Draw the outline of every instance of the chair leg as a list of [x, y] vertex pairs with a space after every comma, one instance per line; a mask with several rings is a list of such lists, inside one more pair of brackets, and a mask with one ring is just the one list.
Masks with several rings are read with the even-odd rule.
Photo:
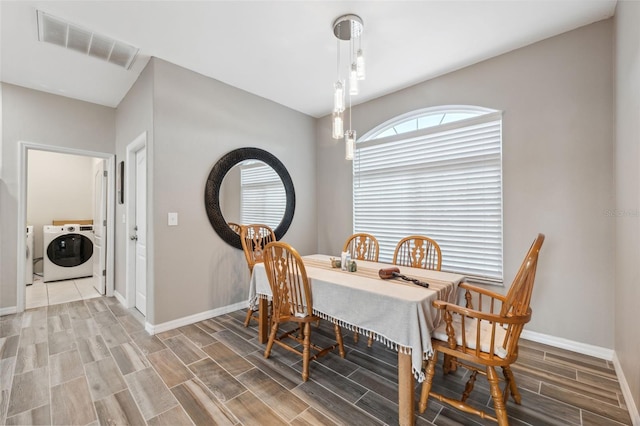
[[508, 418], [506, 410], [506, 406], [504, 402], [502, 397], [502, 393], [499, 384], [499, 379], [494, 367], [488, 366], [486, 371], [488, 380], [490, 385], [490, 390], [494, 403], [494, 407], [499, 426], [508, 426]]
[[[367, 347], [372, 347], [374, 340], [373, 333], [370, 332], [368, 335]], [[354, 332], [354, 336], [353, 337], [354, 343], [358, 343], [359, 339], [359, 334], [358, 332]]]
[[279, 324], [274, 318], [271, 330], [267, 344], [267, 346], [264, 353], [264, 358], [269, 358], [271, 350], [273, 346], [278, 328]]
[[432, 386], [433, 380], [435, 373], [435, 368], [437, 361], [438, 356], [435, 350], [434, 353], [430, 359], [428, 360], [427, 365], [425, 372], [425, 378], [422, 385], [419, 406], [419, 412], [423, 414], [427, 407], [429, 393]]
[[478, 372], [474, 370], [471, 374], [470, 377], [465, 386], [465, 389], [462, 395], [461, 400], [462, 402], [466, 402], [466, 401], [473, 390], [477, 375]]
[[310, 331], [311, 333], [310, 325], [308, 322], [304, 324], [303, 332], [304, 336], [303, 345], [303, 359], [302, 378], [305, 383], [308, 379], [309, 375], [310, 343]]
[[244, 327], [247, 328], [249, 325], [254, 312], [251, 308], [249, 308], [246, 315], [244, 323]]
[[370, 348], [371, 347], [372, 347], [374, 340], [374, 336], [373, 332], [370, 332], [368, 338], [367, 346]]
[[345, 358], [346, 355], [345, 352], [343, 344], [343, 340], [340, 326], [336, 323], [334, 323], [334, 329], [336, 337], [336, 340], [338, 344], [338, 347], [341, 358]]
[[517, 385], [512, 371], [509, 366], [503, 366], [503, 373], [505, 377], [508, 387], [505, 391], [505, 398], [503, 399], [506, 405], [508, 398], [509, 390], [516, 404], [521, 405], [521, 396], [517, 388]]
[[455, 362], [456, 358], [450, 355], [446, 354], [444, 354], [443, 365], [443, 370], [444, 374], [448, 374], [457, 370], [457, 365]]

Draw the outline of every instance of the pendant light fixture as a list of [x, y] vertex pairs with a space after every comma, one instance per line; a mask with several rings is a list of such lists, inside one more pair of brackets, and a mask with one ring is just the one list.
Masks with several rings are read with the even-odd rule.
[[[363, 29], [363, 21], [358, 15], [349, 14], [338, 17], [333, 24], [333, 32], [337, 40], [337, 77], [334, 87], [334, 107], [332, 115], [332, 136], [336, 139], [345, 138], [345, 157], [348, 161], [353, 159], [355, 147], [356, 133], [351, 127], [351, 97], [359, 94], [359, 82], [365, 78], [365, 62], [361, 44]], [[347, 92], [349, 97], [349, 128], [344, 131], [344, 113], [346, 105], [345, 99]], [[348, 42], [348, 51], [345, 55], [347, 59], [345, 69], [341, 68], [342, 42]]]

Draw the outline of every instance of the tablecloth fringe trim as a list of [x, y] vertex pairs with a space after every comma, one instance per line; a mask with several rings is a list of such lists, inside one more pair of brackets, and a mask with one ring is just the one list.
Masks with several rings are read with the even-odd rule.
[[[337, 324], [341, 327], [360, 334], [368, 336], [372, 334], [375, 341], [379, 342], [391, 349], [406, 355], [411, 355], [411, 348], [396, 343], [374, 332], [351, 324], [344, 321], [321, 312], [319, 312], [314, 309], [314, 314], [323, 319]], [[259, 299], [270, 300], [269, 296], [262, 294], [258, 294], [249, 301], [249, 307], [253, 309], [257, 309]], [[412, 365], [412, 371], [414, 378], [420, 382], [424, 381], [425, 375], [424, 370], [417, 370]], [[423, 360], [429, 359], [432, 355], [432, 352], [423, 354]]]
[[[314, 309], [314, 314], [323, 319], [337, 324], [341, 327], [360, 334], [366, 335], [373, 334], [374, 340], [383, 344], [388, 348], [406, 355], [411, 355], [412, 351], [410, 347], [407, 347], [394, 342], [381, 335], [351, 324], [321, 312], [319, 312]], [[412, 371], [414, 378], [420, 382], [424, 381], [425, 375], [424, 371], [415, 369], [413, 366]], [[423, 359], [428, 359], [432, 354], [423, 354]]]
[[266, 295], [260, 294], [253, 297], [249, 300], [249, 308], [256, 310], [258, 307], [258, 300], [261, 299], [266, 300], [270, 300], [270, 298]]

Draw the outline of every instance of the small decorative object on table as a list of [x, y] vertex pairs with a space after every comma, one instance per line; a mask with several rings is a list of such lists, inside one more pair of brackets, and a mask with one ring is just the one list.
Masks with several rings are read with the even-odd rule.
[[347, 261], [347, 268], [346, 270], [350, 272], [356, 272], [357, 270], [357, 266], [356, 261], [352, 260], [348, 260], [350, 261]]
[[331, 257], [333, 258], [330, 258], [331, 263], [331, 267], [334, 268], [341, 268], [341, 261], [342, 260]]
[[408, 277], [400, 273], [400, 269], [397, 267], [391, 267], [387, 268], [379, 269], [379, 277], [383, 279], [401, 278], [403, 280], [412, 282], [415, 284], [428, 288], [429, 284], [425, 282], [420, 281], [416, 279]]
[[351, 256], [349, 252], [342, 252], [341, 255], [341, 269], [346, 271], [347, 269], [348, 262], [351, 260]]

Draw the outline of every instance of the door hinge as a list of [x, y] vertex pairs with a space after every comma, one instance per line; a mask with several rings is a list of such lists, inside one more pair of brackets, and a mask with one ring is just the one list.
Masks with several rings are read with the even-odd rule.
[[103, 270], [102, 272], [102, 276], [106, 276], [106, 270]]
[[106, 228], [107, 224], [107, 220], [103, 220], [103, 226], [105, 226]]
[[104, 170], [103, 172], [103, 176], [106, 177], [108, 176], [108, 171]]

